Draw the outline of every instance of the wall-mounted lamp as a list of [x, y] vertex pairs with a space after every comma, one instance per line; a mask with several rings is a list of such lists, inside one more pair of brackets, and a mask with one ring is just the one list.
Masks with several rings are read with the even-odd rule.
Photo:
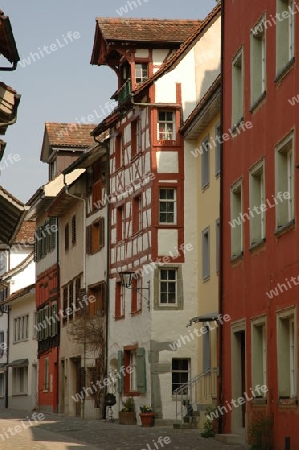
[[[134, 286], [132, 286], [132, 280], [135, 273], [134, 271], [122, 271], [124, 272], [119, 272], [119, 274], [121, 281], [121, 285], [123, 286], [127, 289], [131, 289], [139, 293], [142, 298], [146, 300], [147, 300], [147, 307], [149, 311], [150, 309], [150, 281], [146, 282], [148, 283], [148, 287], [147, 288], [143, 287], [139, 288]], [[139, 292], [143, 290], [148, 290], [148, 298], [145, 297]]]

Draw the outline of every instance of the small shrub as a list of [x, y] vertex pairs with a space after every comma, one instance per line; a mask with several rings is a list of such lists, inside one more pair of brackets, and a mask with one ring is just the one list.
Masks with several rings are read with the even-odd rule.
[[128, 397], [125, 402], [124, 400], [122, 403], [123, 403], [123, 407], [121, 411], [124, 412], [135, 412], [135, 405], [133, 397]]
[[205, 412], [205, 417], [206, 415], [207, 419], [204, 423], [204, 430], [201, 434], [202, 437], [207, 438], [211, 437], [215, 437], [216, 434], [214, 428], [214, 420], [210, 420], [207, 416], [209, 415], [217, 409], [214, 407], [208, 406]]

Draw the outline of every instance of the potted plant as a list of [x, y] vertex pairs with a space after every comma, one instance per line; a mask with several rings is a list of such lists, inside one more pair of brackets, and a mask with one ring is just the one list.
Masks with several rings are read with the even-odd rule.
[[108, 406], [114, 406], [116, 403], [116, 398], [114, 394], [112, 393], [106, 393], [105, 398], [105, 405]]
[[140, 407], [140, 411], [139, 415], [141, 420], [142, 426], [143, 427], [150, 427], [154, 426], [155, 416], [155, 415], [151, 406], [147, 405], [144, 405]]
[[130, 425], [135, 425], [136, 423], [135, 405], [134, 400], [132, 397], [128, 397], [123, 403], [123, 407], [121, 411], [119, 413], [119, 424]]

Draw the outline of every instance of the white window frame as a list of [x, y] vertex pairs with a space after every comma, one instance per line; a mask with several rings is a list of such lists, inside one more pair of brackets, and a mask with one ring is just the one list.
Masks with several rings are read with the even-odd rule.
[[[176, 115], [174, 110], [158, 110], [157, 131], [157, 139], [160, 141], [170, 141], [175, 140], [176, 128]], [[172, 116], [171, 120], [168, 120], [167, 115], [168, 114], [172, 114]], [[164, 119], [160, 118], [160, 114], [165, 114], [165, 115]], [[165, 130], [164, 131], [160, 131], [160, 127], [161, 127]]]
[[[177, 190], [176, 188], [172, 188], [164, 187], [160, 186], [162, 187], [159, 187], [159, 224], [164, 225], [176, 225], [177, 223]], [[167, 212], [161, 211], [160, 207], [162, 203], [173, 203], [173, 221], [171, 222], [165, 221], [165, 222], [160, 220], [160, 215], [161, 213], [166, 214], [166, 215], [168, 219], [168, 214], [172, 214], [171, 212], [165, 211]], [[173, 191], [173, 199], [161, 199], [161, 190], [172, 191]]]
[[[249, 176], [249, 202], [251, 214], [249, 214], [250, 218], [250, 244], [253, 245], [258, 243], [265, 239], [266, 233], [266, 211], [261, 210], [261, 205], [266, 205], [265, 190], [265, 169], [264, 160], [263, 160], [250, 169]], [[259, 212], [253, 211], [255, 206]]]
[[[285, 67], [295, 55], [295, 31], [294, 33], [295, 24], [294, 15], [290, 13], [289, 8], [294, 10], [295, 3], [294, 0], [276, 0], [276, 4], [277, 14], [283, 15], [284, 11], [288, 13], [287, 17], [276, 21], [276, 73], [279, 74]], [[288, 35], [286, 38], [286, 34]]]
[[27, 341], [29, 336], [29, 314], [28, 314], [14, 318], [13, 327], [14, 325], [13, 333], [14, 339], [14, 343], [20, 342]]
[[297, 352], [298, 346], [296, 336], [297, 336], [296, 307], [277, 312], [277, 348], [278, 356], [277, 354], [278, 377], [278, 394], [280, 398], [297, 398], [297, 379], [298, 375], [297, 360]]
[[[159, 269], [159, 306], [168, 307], [173, 307], [178, 306], [178, 269], [176, 268], [163, 268]], [[175, 284], [175, 302], [169, 302], [168, 296], [172, 293], [170, 291], [169, 293], [168, 285], [171, 284]], [[162, 292], [167, 295], [167, 302], [161, 302], [162, 289], [161, 286], [162, 282], [167, 284], [167, 290]], [[175, 280], [169, 279], [169, 276], [168, 272], [171, 271], [175, 272]], [[162, 272], [164, 272], [167, 271], [167, 279], [162, 279], [161, 276]]]
[[251, 104], [253, 105], [260, 97], [266, 90], [266, 37], [265, 20], [265, 16], [263, 16], [251, 31], [250, 55], [251, 59], [250, 66], [251, 77], [250, 75], [251, 97]]
[[[140, 62], [136, 62], [135, 65], [135, 77], [136, 83], [142, 83], [148, 79], [148, 72], [149, 66], [148, 68], [148, 63]], [[146, 69], [146, 75], [144, 75], [144, 69]]]
[[[12, 395], [27, 395], [28, 393], [28, 366], [24, 366], [20, 367], [16, 366], [18, 367], [12, 367]], [[21, 372], [23, 375], [23, 380], [21, 380]]]
[[[230, 193], [230, 203], [231, 219], [232, 223], [234, 219], [238, 219], [243, 211], [243, 195], [242, 180], [238, 180], [231, 188]], [[231, 227], [231, 257], [234, 258], [242, 254], [243, 250], [243, 222], [244, 221], [240, 220], [240, 225], [235, 224], [235, 227]], [[237, 203], [237, 199], [240, 204], [240, 207]]]
[[206, 227], [202, 232], [202, 278], [204, 281], [210, 278], [210, 248], [211, 244], [210, 233], [210, 227]]
[[242, 119], [244, 114], [244, 69], [243, 46], [237, 53], [233, 60], [232, 65], [232, 125], [233, 127], [239, 123]]
[[[286, 225], [294, 219], [294, 145], [294, 133], [293, 131], [276, 146], [275, 155], [275, 176], [276, 206], [276, 228], [278, 229]], [[282, 196], [282, 202], [278, 197], [280, 191], [283, 195], [286, 191], [290, 194], [290, 198], [286, 199]]]

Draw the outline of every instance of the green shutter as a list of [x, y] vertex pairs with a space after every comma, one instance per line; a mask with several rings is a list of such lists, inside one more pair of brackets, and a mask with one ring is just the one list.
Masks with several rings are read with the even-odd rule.
[[57, 312], [57, 303], [53, 303], [55, 304], [52, 304], [52, 315], [54, 319], [54, 322], [52, 322], [51, 327], [52, 327], [51, 332], [51, 336], [56, 336], [57, 334], [57, 316], [56, 318]]
[[46, 306], [44, 309], [44, 318], [46, 326], [45, 329], [45, 338], [48, 338], [49, 336], [49, 330], [50, 332], [49, 328], [50, 327], [49, 325], [49, 321], [45, 318], [49, 318], [49, 306]]
[[118, 376], [120, 377], [118, 381], [118, 392], [121, 393], [122, 393], [123, 389], [123, 373], [121, 369], [122, 369], [123, 363], [123, 353], [120, 349], [118, 352]]
[[137, 392], [141, 393], [145, 393], [147, 391], [146, 380], [146, 368], [145, 353], [145, 349], [143, 348], [137, 348], [136, 351], [136, 372], [137, 388]]

